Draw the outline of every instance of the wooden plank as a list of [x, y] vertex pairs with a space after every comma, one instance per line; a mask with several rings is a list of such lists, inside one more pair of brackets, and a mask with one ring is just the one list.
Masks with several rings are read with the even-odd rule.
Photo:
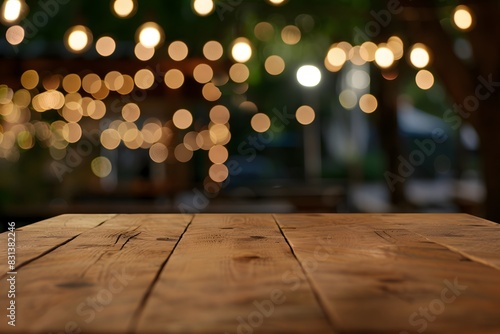
[[[355, 215], [343, 214], [305, 215], [275, 215], [278, 223], [317, 292], [336, 330], [343, 333], [412, 333], [425, 331], [429, 333], [498, 333], [500, 329], [500, 319], [498, 311], [500, 307], [500, 271], [486, 265], [472, 261], [442, 245], [431, 241], [412, 231], [410, 225], [404, 222], [395, 227], [394, 219], [389, 223], [373, 215]], [[447, 220], [453, 218], [437, 216], [422, 216], [423, 219]]]
[[376, 217], [395, 226], [399, 226], [403, 225], [407, 228], [433, 241], [441, 244], [475, 261], [483, 263], [494, 267], [500, 270], [500, 224], [469, 215], [465, 214], [442, 214], [438, 215], [428, 214], [407, 214], [389, 215], [383, 214]]
[[271, 215], [219, 215], [197, 215], [179, 244], [163, 271], [139, 317], [136, 329], [138, 333], [154, 332], [179, 333], [327, 333], [332, 331], [323, 311], [314, 296], [310, 286], [296, 260]]
[[[83, 216], [76, 214], [65, 214], [16, 229], [16, 267], [20, 268], [26, 263], [58, 247], [81, 233], [98, 225], [115, 216], [114, 214], [91, 214]], [[5, 274], [8, 270], [6, 261], [3, 260], [7, 258], [7, 246], [0, 248], [0, 279], [5, 278]], [[7, 240], [8, 232], [5, 232], [0, 235], [0, 245], [7, 245]]]
[[[120, 215], [91, 230], [86, 231], [70, 242], [39, 259], [18, 270], [16, 303], [18, 320], [15, 332], [52, 333], [82, 332], [97, 333], [126, 332], [130, 325], [134, 313], [140, 306], [143, 298], [188, 224], [192, 216], [178, 215]], [[0, 324], [0, 333], [12, 329], [7, 327], [3, 320]], [[2, 310], [4, 305], [2, 297]]]

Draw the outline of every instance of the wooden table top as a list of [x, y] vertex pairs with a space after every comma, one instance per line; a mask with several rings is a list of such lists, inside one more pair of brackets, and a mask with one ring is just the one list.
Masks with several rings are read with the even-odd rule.
[[[8, 232], [1, 234], [0, 333], [247, 333], [392, 333], [397, 334], [424, 333], [500, 333], [500, 225], [468, 215], [460, 214], [204, 214], [191, 215], [171, 214], [73, 214], [54, 217], [16, 230], [15, 274], [8, 274], [7, 253]], [[8, 324], [11, 304], [9, 300], [15, 300], [15, 327]], [[9, 289], [15, 293], [15, 299], [8, 297]]]

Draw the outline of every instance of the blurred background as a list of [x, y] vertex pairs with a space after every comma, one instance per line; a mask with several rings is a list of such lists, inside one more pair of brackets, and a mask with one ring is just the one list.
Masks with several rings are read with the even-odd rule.
[[499, 1], [465, 1], [195, 0], [175, 1], [153, 0], [1, 0], [0, 58], [0, 211], [3, 224], [12, 219], [20, 225], [63, 213], [132, 212], [466, 212], [500, 222], [500, 157], [497, 147], [500, 143]]

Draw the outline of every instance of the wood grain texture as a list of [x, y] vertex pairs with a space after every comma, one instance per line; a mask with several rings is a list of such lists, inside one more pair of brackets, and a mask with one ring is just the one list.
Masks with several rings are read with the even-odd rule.
[[476, 261], [489, 265], [500, 270], [500, 224], [469, 215], [463, 214], [442, 214], [438, 215], [432, 214], [402, 214], [400, 215], [376, 215], [375, 217], [395, 226], [403, 226], [448, 248]]
[[[94, 228], [84, 232], [68, 243], [18, 270], [17, 279], [17, 295], [16, 300], [18, 321], [14, 332], [23, 333], [57, 333], [72, 332], [99, 333], [126, 332], [131, 323], [134, 313], [141, 305], [143, 298], [189, 222], [191, 216], [179, 215], [141, 215], [120, 215]], [[0, 333], [11, 329], [3, 320], [0, 324]]]
[[136, 329], [138, 333], [154, 332], [179, 333], [331, 333], [331, 328], [302, 271], [271, 215], [218, 215], [197, 215], [162, 272], [141, 314]]
[[[55, 217], [33, 224], [25, 226], [16, 230], [16, 267], [20, 268], [26, 263], [54, 249], [83, 232], [96, 226], [115, 216], [114, 214], [90, 214], [86, 215], [74, 214], [66, 214]], [[5, 274], [8, 270], [6, 261], [0, 261], [0, 277], [4, 278]], [[0, 245], [7, 245], [7, 232], [0, 234]], [[7, 247], [0, 247], [0, 259], [6, 259]]]
[[[437, 226], [444, 231], [446, 223], [453, 227], [453, 221], [467, 216], [417, 215], [410, 224], [406, 216], [390, 215], [391, 223], [377, 215], [360, 215], [338, 214], [333, 215], [275, 215], [279, 224], [317, 292], [336, 330], [343, 333], [415, 333], [420, 330], [426, 333], [498, 333], [500, 329], [500, 271], [483, 263], [474, 261], [444, 244], [445, 240], [438, 242], [433, 241], [431, 232], [426, 232], [427, 238], [413, 231], [414, 224], [426, 225], [431, 230], [435, 224], [419, 222], [418, 218], [429, 221], [442, 220]], [[467, 249], [481, 249], [488, 258], [499, 259], [499, 254], [489, 253], [492, 248], [481, 247], [475, 238], [466, 239]], [[486, 223], [476, 220], [481, 227]]]
[[[135, 214], [131, 215], [65, 215], [24, 227], [18, 231], [18, 270], [16, 285], [17, 327], [7, 326], [5, 315], [7, 303], [5, 274], [0, 283], [0, 333], [294, 333], [390, 333], [399, 334], [420, 333], [500, 333], [500, 247], [499, 225], [469, 215], [455, 214], [215, 214], [182, 215], [169, 214]], [[1, 234], [0, 265], [5, 266], [6, 234]]]

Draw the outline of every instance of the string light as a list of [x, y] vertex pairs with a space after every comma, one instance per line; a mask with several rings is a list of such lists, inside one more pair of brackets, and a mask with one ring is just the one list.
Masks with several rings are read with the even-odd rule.
[[472, 10], [471, 12], [470, 8], [464, 5], [458, 5], [454, 10], [453, 17], [453, 21], [456, 27], [461, 30], [468, 30], [472, 27], [473, 23]]
[[424, 44], [418, 43], [412, 47], [410, 54], [410, 60], [411, 64], [417, 68], [421, 68], [425, 67], [429, 64], [430, 58], [430, 56], [426, 46]]
[[375, 53], [375, 61], [378, 66], [382, 68], [386, 68], [390, 67], [394, 63], [395, 57], [393, 51], [387, 47], [383, 46], [377, 49]]
[[164, 35], [163, 29], [155, 22], [147, 22], [139, 27], [137, 31], [138, 31], [138, 40], [144, 47], [149, 48], [156, 48], [163, 41]]
[[193, 3], [193, 9], [196, 14], [200, 16], [206, 16], [212, 13], [215, 7], [213, 0], [194, 0]]
[[252, 48], [249, 40], [245, 38], [242, 38], [244, 37], [236, 39], [233, 43], [233, 45], [231, 50], [231, 54], [234, 60], [241, 63], [247, 62], [251, 57], [252, 55]]
[[24, 2], [25, 1], [17, 0], [5, 0], [2, 6], [2, 18], [5, 22], [10, 23], [17, 22], [20, 18], [24, 8], [27, 6]]
[[315, 66], [311, 65], [304, 65], [297, 70], [297, 72], [296, 76], [298, 81], [302, 86], [309, 87], [314, 87], [318, 85], [320, 83], [321, 79], [321, 73], [319, 69]]
[[65, 44], [68, 50], [74, 53], [81, 53], [85, 51], [89, 48], [92, 41], [92, 35], [90, 30], [86, 27], [82, 25], [78, 25], [69, 29], [66, 33]]
[[112, 9], [113, 13], [117, 16], [121, 18], [126, 18], [130, 17], [134, 14], [137, 7], [134, 0], [116, 0], [113, 2]]

